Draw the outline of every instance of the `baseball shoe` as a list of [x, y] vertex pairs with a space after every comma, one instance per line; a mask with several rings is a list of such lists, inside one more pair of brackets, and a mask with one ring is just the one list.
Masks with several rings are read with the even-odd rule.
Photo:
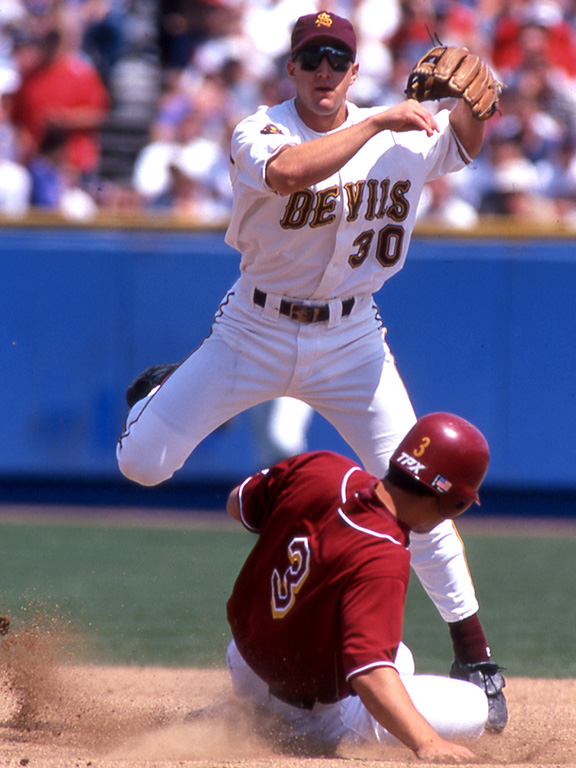
[[157, 365], [149, 367], [135, 378], [126, 391], [126, 401], [130, 409], [140, 400], [147, 396], [155, 387], [159, 385], [177, 368], [179, 364], [166, 364], [162, 365]]
[[507, 705], [503, 690], [506, 684], [501, 667], [490, 661], [469, 664], [465, 664], [455, 660], [450, 671], [450, 677], [467, 681], [472, 683], [484, 690], [488, 699], [488, 718], [485, 728], [487, 732], [498, 733], [502, 732], [508, 721], [508, 712]]

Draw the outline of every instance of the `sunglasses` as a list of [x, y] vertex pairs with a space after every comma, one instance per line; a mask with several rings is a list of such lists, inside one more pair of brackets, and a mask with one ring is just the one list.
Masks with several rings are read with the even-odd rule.
[[326, 57], [332, 69], [337, 72], [346, 72], [350, 65], [354, 61], [354, 57], [352, 53], [328, 46], [320, 46], [318, 47], [303, 50], [298, 53], [295, 58], [300, 61], [302, 70], [307, 71], [315, 71], [321, 63], [322, 59]]

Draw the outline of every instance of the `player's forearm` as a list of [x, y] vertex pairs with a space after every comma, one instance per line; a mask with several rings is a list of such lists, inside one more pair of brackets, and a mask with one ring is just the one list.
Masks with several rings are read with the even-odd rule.
[[458, 101], [450, 113], [450, 123], [458, 139], [465, 149], [468, 154], [473, 158], [477, 156], [481, 149], [484, 137], [487, 122], [478, 120], [473, 117], [470, 109], [464, 101]]
[[434, 729], [415, 707], [395, 669], [391, 667], [378, 667], [352, 679], [352, 685], [370, 714], [391, 734], [408, 747], [420, 758], [449, 757], [456, 758], [473, 757], [473, 753], [465, 747], [444, 740]]
[[387, 130], [399, 132], [416, 130], [423, 131], [429, 136], [439, 129], [435, 120], [427, 109], [413, 99], [388, 109], [384, 109], [355, 124], [301, 144], [289, 146], [272, 158], [268, 163], [266, 172], [268, 184], [279, 194], [289, 194], [321, 182], [336, 173], [372, 138], [382, 131]]
[[336, 173], [350, 160], [367, 141], [379, 132], [376, 124], [370, 120], [366, 120], [349, 127], [300, 144], [287, 147], [268, 162], [266, 173], [268, 184], [279, 194], [288, 194], [306, 188], [322, 181]]
[[390, 667], [380, 667], [353, 678], [352, 684], [365, 706], [375, 719], [404, 744], [416, 752], [422, 744], [432, 740], [437, 736], [436, 732], [415, 708], [396, 670]]

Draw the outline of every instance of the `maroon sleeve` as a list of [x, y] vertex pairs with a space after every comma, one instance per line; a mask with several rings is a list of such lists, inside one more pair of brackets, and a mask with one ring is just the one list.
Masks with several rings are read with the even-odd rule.
[[[365, 472], [359, 470], [351, 460], [332, 452], [322, 451], [297, 455], [281, 461], [269, 469], [264, 470], [246, 479], [239, 489], [239, 499], [241, 519], [247, 529], [256, 533], [260, 531], [268, 517], [276, 509], [283, 510], [283, 504], [289, 503], [290, 507], [305, 510], [309, 507], [321, 509], [327, 507], [335, 500], [340, 500], [343, 480], [352, 469], [358, 470], [354, 475], [369, 477]], [[347, 494], [352, 493], [348, 486]], [[362, 487], [366, 485], [365, 478]]]
[[273, 510], [279, 490], [293, 471], [292, 465], [296, 462], [294, 457], [280, 462], [269, 469], [265, 469], [246, 479], [241, 485], [238, 492], [241, 519], [244, 526], [251, 532], [258, 533], [266, 520]]
[[256, 533], [260, 531], [263, 520], [269, 510], [270, 502], [270, 496], [268, 486], [270, 478], [268, 470], [264, 470], [246, 479], [240, 486], [238, 492], [238, 496], [241, 520], [245, 528], [250, 531]]

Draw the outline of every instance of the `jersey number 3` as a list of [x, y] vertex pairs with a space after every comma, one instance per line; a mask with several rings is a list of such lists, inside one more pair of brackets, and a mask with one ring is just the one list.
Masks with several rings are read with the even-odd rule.
[[306, 537], [295, 537], [288, 546], [287, 553], [290, 564], [281, 576], [279, 569], [274, 569], [271, 579], [271, 603], [272, 615], [274, 619], [282, 619], [290, 610], [294, 604], [296, 596], [306, 580], [310, 571], [310, 553], [309, 542]]

